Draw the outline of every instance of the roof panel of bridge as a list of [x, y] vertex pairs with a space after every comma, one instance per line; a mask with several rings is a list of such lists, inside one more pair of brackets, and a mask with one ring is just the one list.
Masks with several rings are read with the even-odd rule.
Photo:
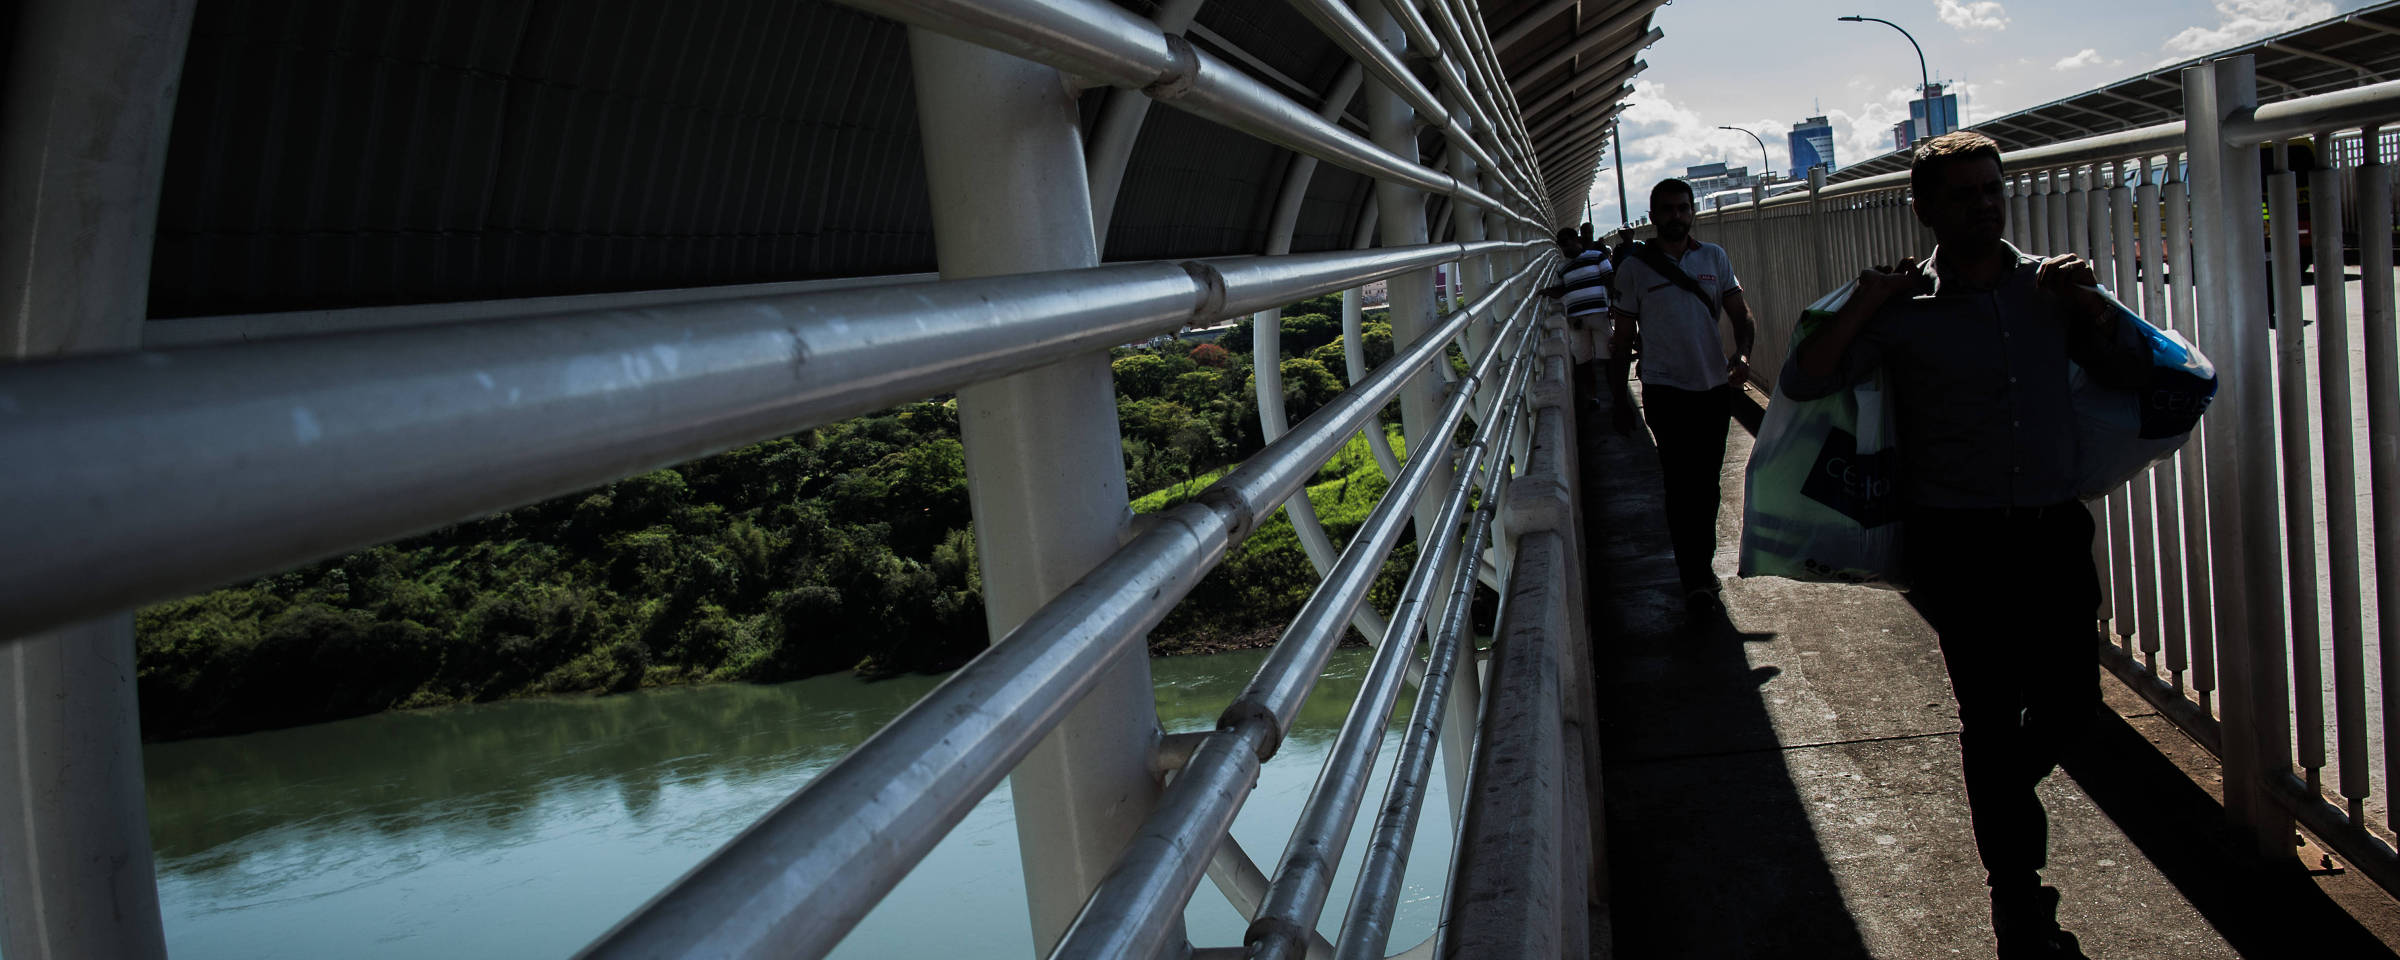
[[1605, 118], [1623, 105], [1627, 72], [1651, 39], [1651, 13], [1663, 0], [1498, 0], [1482, 7], [1496, 48], [1496, 56], [1517, 101], [1557, 208], [1578, 207], [1605, 142]]
[[[554, 295], [930, 271], [935, 265], [906, 34], [898, 24], [827, 0], [492, 5], [466, 0], [425, 0], [406, 9], [269, 0], [215, 0], [198, 8], [175, 114], [154, 253], [151, 315], [169, 317]], [[1103, 252], [1111, 260], [1259, 253], [1291, 153], [1172, 109], [1151, 110], [1132, 151]], [[1555, 192], [1579, 190], [1601, 145], [1599, 117], [1622, 99], [1605, 79], [1621, 72], [1656, 0], [1501, 0], [1485, 10], [1490, 33], [1510, 39], [1499, 59], [1521, 105], [1546, 100], [1528, 122]], [[1313, 110], [1349, 59], [1284, 0], [1207, 0], [1190, 31], [1193, 41]], [[1293, 250], [1348, 247], [1371, 192], [1363, 178], [1323, 164], [1310, 182]], [[1080, 105], [1088, 129], [1108, 98], [1140, 93], [1095, 88]], [[1428, 128], [1420, 148], [1431, 159], [1441, 136]], [[1156, 0], [1116, 0], [1148, 17]], [[1363, 132], [1355, 102], [1343, 122]]]
[[[2252, 55], [2262, 103], [2334, 91], [2400, 77], [2400, 0], [2392, 0], [2275, 36], [2151, 70], [2109, 84], [1970, 126], [2012, 151], [2178, 120], [2182, 118], [2183, 98], [2180, 73], [2186, 67], [2229, 56]], [[1837, 183], [1907, 169], [1908, 152], [1896, 151], [1842, 169], [1829, 179]]]

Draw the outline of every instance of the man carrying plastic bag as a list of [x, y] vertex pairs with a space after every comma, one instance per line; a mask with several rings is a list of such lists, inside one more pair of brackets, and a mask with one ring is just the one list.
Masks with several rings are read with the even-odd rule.
[[2035, 789], [2099, 706], [2092, 633], [2101, 592], [2091, 555], [2095, 524], [2080, 498], [2090, 483], [2078, 436], [2097, 448], [2113, 441], [2080, 424], [2070, 370], [2105, 390], [2143, 392], [2153, 388], [2154, 339], [2098, 289], [2091, 264], [2071, 254], [2044, 259], [2024, 255], [2003, 240], [2006, 207], [1999, 148], [1980, 133], [1957, 132], [1930, 140], [1915, 153], [1911, 176], [1914, 212], [1938, 237], [1932, 259], [1862, 273], [1851, 296], [1794, 347], [1778, 381], [1779, 393], [1800, 401], [1826, 397], [1880, 379], [1892, 420], [1904, 572], [1914, 590], [1912, 598], [1938, 634], [1960, 709], [1962, 761], [1975, 834], [1990, 886], [2001, 958], [2082, 958], [2074, 937], [2056, 926], [2057, 891], [2041, 885], [2048, 823]]

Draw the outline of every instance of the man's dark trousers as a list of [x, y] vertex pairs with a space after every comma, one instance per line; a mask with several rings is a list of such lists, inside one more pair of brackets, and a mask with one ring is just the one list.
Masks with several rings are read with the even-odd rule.
[[1666, 521], [1684, 591], [1718, 588], [1711, 564], [1716, 547], [1716, 528], [1725, 448], [1730, 417], [1731, 385], [1723, 385], [1707, 391], [1690, 391], [1645, 383], [1642, 407], [1659, 453], [1663, 477]]
[[2055, 768], [2065, 748], [2090, 725], [2100, 701], [2095, 632], [2100, 590], [2091, 554], [2095, 525], [2085, 505], [2072, 502], [2041, 508], [1962, 510], [1913, 509], [1908, 513], [1905, 550], [1914, 585], [1911, 598], [1938, 634], [1960, 710], [1962, 762], [1974, 833], [1993, 890], [2003, 896], [2031, 893], [2046, 862], [2047, 820], [2034, 786]]

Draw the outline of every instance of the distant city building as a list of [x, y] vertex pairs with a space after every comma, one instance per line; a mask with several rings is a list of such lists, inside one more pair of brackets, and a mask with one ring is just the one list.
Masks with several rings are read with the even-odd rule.
[[1683, 178], [1692, 185], [1695, 198], [1704, 209], [1707, 205], [1706, 200], [1711, 194], [1731, 190], [1746, 190], [1762, 181], [1760, 177], [1752, 174], [1747, 166], [1731, 167], [1724, 163], [1718, 162], [1688, 167]]
[[1835, 157], [1833, 129], [1825, 116], [1808, 117], [1794, 126], [1788, 134], [1788, 144], [1791, 157], [1790, 177], [1795, 180], [1805, 179], [1811, 166], [1823, 165], [1829, 174], [1838, 168]]
[[1905, 150], [1916, 141], [1945, 134], [1959, 128], [1959, 106], [1957, 94], [1945, 94], [1945, 84], [1930, 84], [1925, 89], [1925, 97], [1909, 102], [1910, 120], [1895, 125], [1894, 132], [1895, 150]]

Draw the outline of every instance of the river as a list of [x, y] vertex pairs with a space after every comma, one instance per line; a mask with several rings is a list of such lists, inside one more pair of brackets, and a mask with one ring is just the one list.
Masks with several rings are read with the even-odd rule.
[[[300, 728], [152, 745], [146, 751], [153, 838], [168, 947], [177, 960], [228, 958], [431, 958], [568, 956], [930, 690], [939, 677], [909, 677], [872, 683], [830, 676], [771, 686], [721, 685], [589, 698], [533, 700], [393, 713]], [[1008, 788], [991, 793], [834, 952], [837, 958], [1026, 958], [1032, 953]], [[1255, 859], [1271, 870], [1369, 658], [1367, 650], [1338, 650], [1295, 732], [1265, 769], [1233, 832]], [[1264, 651], [1153, 659], [1160, 716], [1168, 731], [1205, 729], [1252, 675]], [[1413, 853], [1393, 949], [1430, 934], [1450, 851], [1448, 817], [1430, 812]], [[1191, 938], [1201, 946], [1238, 944], [1245, 923], [1206, 880], [1186, 913]], [[1369, 822], [1362, 816], [1323, 929], [1336, 926]], [[1391, 727], [1378, 765], [1387, 774], [1399, 730]], [[1383, 793], [1380, 775], [1365, 799], [1368, 818]], [[1428, 812], [1447, 809], [1438, 774]]]

